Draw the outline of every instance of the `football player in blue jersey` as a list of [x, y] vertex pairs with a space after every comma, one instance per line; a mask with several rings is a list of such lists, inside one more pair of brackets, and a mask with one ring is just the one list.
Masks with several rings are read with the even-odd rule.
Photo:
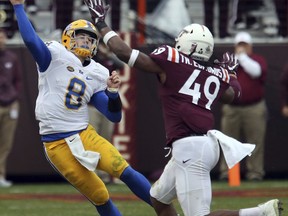
[[105, 171], [114, 177], [119, 178], [140, 198], [150, 205], [151, 203], [149, 191], [151, 187], [150, 182], [141, 174], [133, 169], [114, 146], [98, 134], [89, 123], [88, 108], [88, 103], [92, 104], [112, 122], [119, 122], [121, 118], [122, 103], [118, 92], [121, 82], [119, 75], [115, 70], [110, 77], [108, 69], [91, 59], [97, 51], [99, 39], [95, 26], [90, 22], [80, 19], [69, 24], [63, 32], [61, 43], [55, 41], [43, 42], [36, 33], [29, 20], [24, 10], [24, 0], [10, 0], [14, 8], [21, 36], [37, 64], [38, 74], [38, 85], [39, 91], [36, 103], [36, 118], [39, 122], [41, 139], [43, 143], [47, 159], [53, 168], [90, 201], [94, 205], [101, 216], [117, 216], [122, 215], [111, 200], [105, 185], [95, 172], [95, 168]]
[[231, 167], [253, 151], [255, 144], [243, 144], [225, 135], [219, 131], [213, 129], [214, 118], [211, 110], [218, 101], [229, 103], [239, 98], [241, 91], [236, 74], [238, 62], [233, 54], [224, 53], [222, 61], [208, 62], [214, 50], [214, 38], [207, 27], [199, 24], [192, 24], [185, 27], [175, 40], [175, 47], [164, 45], [157, 48], [149, 55], [130, 48], [109, 26], [105, 23], [105, 17], [109, 7], [100, 0], [84, 0], [89, 9], [93, 21], [103, 40], [116, 55], [130, 66], [145, 72], [153, 73], [158, 76], [160, 83], [159, 87], [168, 146], [172, 148], [172, 157], [166, 166], [159, 180], [152, 186], [150, 193], [154, 209], [159, 216], [176, 216], [177, 214], [172, 204], [173, 199], [177, 198], [181, 206], [185, 216], [202, 216], [206, 215], [219, 216], [255, 216], [263, 215], [276, 216], [280, 214], [281, 207], [279, 199], [274, 199], [255, 207], [237, 210], [221, 210], [210, 212], [210, 206], [212, 198], [210, 172], [219, 160], [220, 149], [222, 149], [229, 167]]

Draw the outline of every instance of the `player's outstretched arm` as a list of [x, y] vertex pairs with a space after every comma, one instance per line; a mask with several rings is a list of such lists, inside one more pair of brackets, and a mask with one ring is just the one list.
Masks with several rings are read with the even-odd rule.
[[19, 30], [25, 44], [31, 53], [34, 59], [37, 63], [39, 67], [40, 71], [45, 71], [48, 67], [50, 63], [51, 59], [51, 55], [50, 52], [47, 47], [44, 43], [39, 37], [36, 33], [33, 27], [24, 10], [24, 0], [10, 0], [10, 1], [13, 6], [17, 19]]
[[146, 72], [155, 73], [161, 76], [163, 73], [162, 69], [147, 55], [137, 50], [132, 49], [105, 23], [105, 17], [109, 6], [105, 6], [102, 0], [84, 0], [85, 4], [88, 6], [90, 13], [92, 19], [97, 29], [100, 33], [106, 45], [108, 45], [111, 51], [116, 54], [119, 59], [126, 63], [131, 67], [134, 67], [141, 70]]

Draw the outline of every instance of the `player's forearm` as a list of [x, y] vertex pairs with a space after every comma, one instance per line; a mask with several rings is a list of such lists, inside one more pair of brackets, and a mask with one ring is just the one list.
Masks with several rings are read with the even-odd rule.
[[122, 61], [126, 63], [128, 63], [132, 50], [120, 37], [115, 35], [111, 37], [107, 38], [108, 35], [112, 32], [113, 32], [111, 28], [107, 26], [99, 29], [99, 25], [96, 25], [98, 30], [100, 33], [104, 41], [111, 51]]
[[101, 91], [96, 93], [92, 96], [90, 101], [92, 105], [104, 115], [108, 119], [113, 122], [120, 122], [122, 117], [122, 104], [121, 99], [118, 92], [116, 93], [108, 92], [108, 90], [104, 90], [106, 91]]
[[98, 27], [97, 28], [101, 35], [103, 39], [106, 43], [111, 51], [122, 61], [129, 65], [130, 67], [134, 67], [142, 71], [158, 74], [162, 74], [163, 72], [161, 68], [147, 55], [144, 53], [140, 52], [137, 50], [131, 48], [117, 35], [115, 35], [111, 34], [112, 30], [110, 27], [102, 25], [101, 24], [102, 28], [97, 25]]
[[115, 98], [111, 98], [109, 97], [108, 101], [108, 105], [107, 109], [103, 113], [106, 117], [108, 119], [112, 122], [117, 123], [121, 121], [122, 117], [122, 103], [119, 95], [117, 92], [117, 97]]

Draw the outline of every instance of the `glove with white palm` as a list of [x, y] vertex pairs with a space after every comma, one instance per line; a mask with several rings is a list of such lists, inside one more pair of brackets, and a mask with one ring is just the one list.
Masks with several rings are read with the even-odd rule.
[[83, 0], [85, 4], [86, 4], [88, 8], [92, 19], [96, 27], [99, 31], [103, 28], [107, 26], [105, 22], [105, 18], [109, 9], [109, 5], [105, 5], [102, 0]]
[[214, 62], [214, 63], [219, 65], [227, 70], [231, 74], [237, 76], [237, 69], [239, 65], [239, 62], [237, 58], [234, 53], [230, 54], [229, 52], [225, 52], [222, 56], [222, 60], [220, 62], [217, 58]]

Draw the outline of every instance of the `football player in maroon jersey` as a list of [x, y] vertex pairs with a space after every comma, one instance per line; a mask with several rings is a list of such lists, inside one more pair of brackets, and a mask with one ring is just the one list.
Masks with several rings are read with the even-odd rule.
[[[210, 206], [212, 198], [210, 172], [217, 163], [219, 159], [220, 146], [227, 159], [227, 164], [235, 159], [234, 157], [238, 152], [234, 155], [224, 149], [221, 143], [225, 143], [233, 149], [229, 142], [234, 142], [240, 146], [238, 150], [244, 145], [240, 144], [218, 131], [213, 130], [214, 118], [211, 110], [217, 101], [229, 103], [239, 98], [241, 91], [235, 72], [239, 62], [230, 53], [225, 53], [222, 60], [214, 63], [209, 62], [214, 46], [213, 36], [207, 27], [197, 24], [187, 25], [176, 38], [175, 48], [167, 45], [161, 46], [156, 49], [149, 55], [143, 53], [129, 47], [122, 40], [105, 22], [105, 16], [108, 9], [101, 0], [84, 0], [89, 9], [92, 18], [105, 43], [117, 57], [130, 66], [145, 72], [154, 73], [158, 76], [159, 80], [160, 97], [162, 104], [165, 128], [167, 136], [167, 144], [172, 150], [172, 156], [159, 180], [155, 183], [150, 191], [151, 199], [157, 215], [166, 216], [177, 216], [176, 212], [171, 202], [177, 197], [185, 216], [201, 216], [205, 215], [222, 216], [253, 216], [264, 215], [275, 216], [279, 215], [281, 204], [278, 199], [271, 200], [256, 207], [238, 210], [220, 210], [210, 213]], [[252, 150], [236, 160], [240, 160], [252, 151]], [[210, 133], [218, 134], [216, 140]]]

